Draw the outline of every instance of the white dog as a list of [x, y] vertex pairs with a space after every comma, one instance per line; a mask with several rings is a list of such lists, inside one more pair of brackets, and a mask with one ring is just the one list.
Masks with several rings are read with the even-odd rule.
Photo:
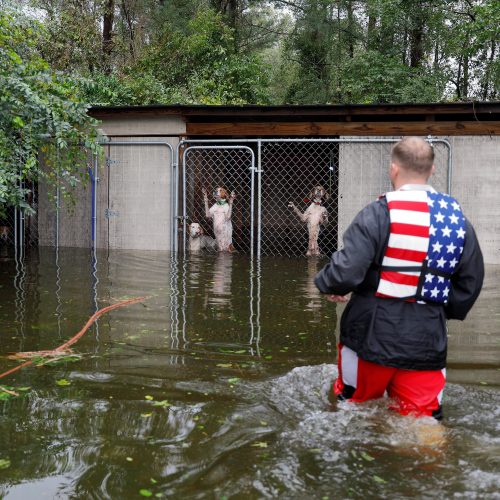
[[217, 245], [215, 240], [209, 236], [204, 234], [204, 230], [199, 223], [194, 222], [189, 225], [189, 251], [193, 253], [197, 253], [204, 249], [211, 251], [217, 251]]
[[309, 238], [308, 249], [306, 255], [309, 256], [316, 256], [320, 255], [318, 240], [320, 225], [326, 225], [328, 222], [328, 213], [325, 207], [321, 205], [323, 199], [328, 200], [329, 196], [325, 189], [321, 186], [315, 186], [309, 196], [309, 201], [311, 201], [311, 205], [302, 214], [299, 210], [291, 201], [288, 206], [293, 209], [301, 221], [307, 224]]
[[205, 213], [206, 217], [213, 220], [213, 228], [218, 251], [225, 251], [232, 252], [235, 250], [232, 242], [232, 224], [231, 220], [233, 200], [237, 197], [233, 191], [229, 197], [226, 190], [221, 187], [217, 187], [214, 191], [213, 195], [216, 203], [209, 208], [207, 189], [203, 188], [203, 193], [205, 208]]

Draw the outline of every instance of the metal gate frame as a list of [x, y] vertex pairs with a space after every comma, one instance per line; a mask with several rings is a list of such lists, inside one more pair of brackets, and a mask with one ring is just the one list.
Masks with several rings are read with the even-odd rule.
[[[183, 249], [185, 253], [186, 243], [185, 194], [186, 190], [185, 151], [195, 147], [208, 149], [213, 148], [223, 149], [228, 148], [248, 148], [253, 152], [249, 145], [254, 145], [257, 151], [257, 164], [253, 171], [257, 176], [257, 191], [252, 187], [253, 194], [257, 196], [257, 249], [256, 254], [257, 258], [261, 258], [262, 220], [262, 175], [264, 171], [262, 167], [262, 145], [269, 143], [334, 143], [343, 144], [368, 143], [379, 144], [396, 143], [399, 138], [339, 138], [335, 139], [329, 138], [279, 138], [267, 139], [258, 138], [254, 139], [188, 139], [180, 141], [177, 146], [174, 161], [179, 162], [181, 148], [187, 146], [182, 157], [183, 173], [182, 177], [183, 207], [183, 215], [178, 217], [179, 203], [179, 175], [175, 175], [173, 181], [174, 186], [173, 211], [172, 252], [176, 253], [178, 249], [178, 221], [180, 217], [183, 221]], [[431, 144], [443, 144], [448, 151], [447, 178], [447, 192], [451, 195], [452, 167], [452, 147], [448, 140], [435, 138], [429, 135], [425, 140]], [[173, 170], [174, 174], [179, 167], [179, 163], [173, 163]], [[251, 257], [255, 256], [251, 245]], [[255, 203], [252, 196], [252, 207]]]
[[[111, 147], [112, 146], [161, 146], [166, 147], [169, 153], [168, 158], [172, 171], [171, 188], [170, 196], [172, 201], [175, 197], [174, 192], [177, 177], [175, 174], [176, 162], [174, 162], [174, 149], [170, 143], [166, 141], [124, 141], [121, 140], [117, 141], [110, 140], [99, 142], [99, 145]], [[98, 170], [98, 155], [93, 155], [93, 174], [90, 170], [92, 185], [92, 249], [95, 255], [97, 242], [97, 185], [99, 181]], [[177, 213], [176, 207], [171, 202], [171, 214], [174, 220]], [[106, 164], [108, 164], [110, 157], [106, 157]]]
[[[249, 167], [250, 173], [250, 198], [251, 202], [250, 209], [250, 251], [251, 257], [253, 257], [254, 241], [254, 195], [255, 159], [254, 151], [249, 146], [241, 145], [228, 146], [216, 145], [212, 146], [208, 145], [188, 146], [183, 152], [182, 160], [183, 170], [182, 192], [183, 194], [183, 213], [182, 217], [183, 227], [183, 253], [186, 253], [187, 231], [187, 211], [186, 188], [187, 184], [186, 167], [186, 162], [188, 153], [193, 150], [240, 150], [250, 152], [251, 163]], [[174, 220], [177, 221], [180, 217], [175, 217]], [[173, 234], [177, 234], [175, 230]]]

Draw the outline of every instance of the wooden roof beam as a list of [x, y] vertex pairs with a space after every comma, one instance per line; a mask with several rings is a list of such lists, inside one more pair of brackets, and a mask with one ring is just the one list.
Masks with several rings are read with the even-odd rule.
[[186, 132], [188, 136], [205, 136], [210, 137], [221, 136], [225, 137], [232, 136], [251, 136], [258, 137], [281, 136], [296, 136], [300, 137], [317, 136], [337, 136], [341, 135], [368, 136], [372, 135], [381, 136], [421, 135], [446, 136], [469, 135], [500, 135], [500, 121], [414, 121], [412, 122], [245, 122], [186, 123], [187, 128]]

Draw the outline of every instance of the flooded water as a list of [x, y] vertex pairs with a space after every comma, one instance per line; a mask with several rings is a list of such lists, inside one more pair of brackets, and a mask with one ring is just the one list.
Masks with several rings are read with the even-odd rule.
[[329, 403], [327, 393], [335, 371], [337, 319], [342, 307], [323, 301], [311, 281], [324, 260], [268, 258], [253, 263], [246, 256], [218, 255], [175, 260], [167, 254], [139, 252], [101, 253], [95, 263], [87, 251], [46, 249], [29, 256], [24, 263], [6, 259], [0, 262], [0, 373], [18, 364], [5, 356], [11, 352], [53, 349], [74, 335], [97, 309], [127, 298], [146, 295], [144, 302], [117, 309], [101, 317], [73, 348], [80, 357], [51, 366], [29, 366], [0, 380], [1, 384], [20, 395], [0, 394], [0, 497], [5, 499], [54, 498], [278, 498], [500, 498], [500, 268], [488, 268], [485, 288], [475, 308], [465, 323], [450, 323], [449, 379], [444, 398], [445, 422], [399, 416], [387, 410], [387, 399], [359, 405]]

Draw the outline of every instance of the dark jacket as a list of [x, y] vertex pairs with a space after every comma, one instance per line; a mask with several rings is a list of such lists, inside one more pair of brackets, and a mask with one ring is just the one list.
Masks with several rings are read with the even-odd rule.
[[425, 370], [441, 369], [445, 367], [447, 351], [447, 332], [446, 319], [464, 319], [480, 293], [484, 276], [484, 265], [481, 251], [472, 225], [466, 219], [466, 235], [462, 257], [451, 280], [452, 285], [447, 305], [427, 304], [375, 297], [379, 276], [376, 265], [381, 263], [389, 235], [390, 219], [386, 199], [382, 198], [364, 208], [355, 218], [344, 234], [344, 248], [334, 253], [329, 263], [316, 275], [315, 282], [321, 293], [341, 295], [353, 292], [341, 318], [340, 333], [340, 343], [354, 350], [360, 358], [382, 365], [408, 369]]

